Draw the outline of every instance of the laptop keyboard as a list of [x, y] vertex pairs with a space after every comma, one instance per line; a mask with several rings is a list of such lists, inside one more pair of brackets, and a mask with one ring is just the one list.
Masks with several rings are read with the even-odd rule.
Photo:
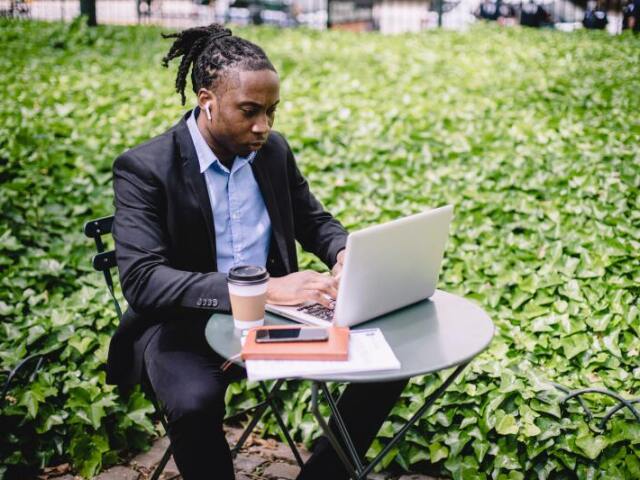
[[308, 314], [320, 319], [331, 322], [333, 319], [334, 314], [334, 310], [326, 307], [320, 304], [316, 304], [306, 305], [298, 307], [297, 310], [304, 313]]

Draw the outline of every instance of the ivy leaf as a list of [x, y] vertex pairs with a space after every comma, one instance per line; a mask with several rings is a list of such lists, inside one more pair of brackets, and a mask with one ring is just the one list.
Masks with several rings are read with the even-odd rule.
[[86, 353], [94, 342], [94, 338], [88, 337], [80, 337], [76, 336], [69, 339], [69, 345], [77, 350], [78, 353], [82, 354]]
[[580, 286], [576, 280], [569, 280], [564, 286], [560, 287], [560, 293], [571, 300], [581, 302], [585, 300], [581, 292]]
[[463, 480], [468, 478], [483, 479], [483, 480], [487, 478], [485, 474], [479, 471], [479, 467], [477, 462], [473, 456], [466, 456], [462, 457], [451, 457], [445, 462], [445, 466], [451, 473], [454, 480]]
[[435, 463], [439, 461], [448, 457], [449, 452], [447, 447], [443, 445], [438, 442], [433, 442], [429, 447], [429, 458], [432, 463]]
[[586, 455], [589, 459], [593, 460], [597, 458], [603, 450], [609, 443], [605, 437], [601, 435], [594, 436], [586, 432], [584, 432], [576, 438], [575, 443]]
[[90, 478], [94, 476], [95, 472], [99, 471], [102, 464], [102, 459], [104, 454], [109, 451], [109, 446], [108, 439], [104, 434], [96, 433], [87, 437], [79, 433], [72, 438], [70, 445], [71, 452], [76, 460], [79, 471], [84, 477]]
[[464, 431], [452, 430], [445, 438], [444, 443], [449, 447], [450, 451], [450, 455], [455, 457], [461, 452], [464, 447], [471, 439], [468, 433]]
[[515, 391], [522, 391], [524, 388], [524, 384], [522, 380], [518, 379], [514, 373], [508, 369], [505, 369], [501, 375], [501, 381], [499, 389], [500, 393], [506, 394]]
[[563, 339], [560, 342], [564, 351], [565, 356], [570, 359], [585, 351], [589, 348], [590, 342], [589, 337], [585, 334], [577, 334], [570, 336]]
[[616, 329], [607, 335], [603, 337], [603, 342], [605, 347], [614, 355], [618, 357], [622, 357], [622, 353], [619, 346], [619, 338], [620, 330]]
[[510, 435], [518, 433], [518, 426], [517, 422], [515, 418], [512, 414], [504, 414], [500, 416], [496, 423], [495, 428], [498, 433], [502, 435]]
[[38, 407], [40, 400], [35, 392], [31, 391], [25, 391], [19, 401], [18, 404], [26, 407], [28, 413], [31, 418], [36, 418], [38, 411]]
[[476, 440], [472, 443], [473, 451], [479, 464], [483, 461], [486, 454], [489, 450], [490, 446], [488, 442], [481, 440]]

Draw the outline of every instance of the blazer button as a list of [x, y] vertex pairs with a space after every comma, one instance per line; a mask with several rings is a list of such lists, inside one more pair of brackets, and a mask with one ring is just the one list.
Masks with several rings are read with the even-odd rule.
[[199, 298], [196, 303], [196, 304], [198, 307], [202, 306], [202, 298]]
[[218, 301], [217, 299], [213, 299], [212, 301], [212, 305], [213, 307], [217, 307], [218, 305]]
[[270, 258], [269, 261], [269, 263], [273, 265], [275, 263], [275, 259], [274, 258]]

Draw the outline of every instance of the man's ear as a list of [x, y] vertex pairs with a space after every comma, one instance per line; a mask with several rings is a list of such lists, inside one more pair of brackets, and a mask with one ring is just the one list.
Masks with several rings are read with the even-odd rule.
[[200, 88], [197, 94], [198, 101], [198, 105], [200, 109], [204, 111], [207, 104], [209, 104], [209, 108], [210, 112], [215, 112], [218, 108], [217, 102], [218, 100], [216, 96], [209, 90], [204, 88]]

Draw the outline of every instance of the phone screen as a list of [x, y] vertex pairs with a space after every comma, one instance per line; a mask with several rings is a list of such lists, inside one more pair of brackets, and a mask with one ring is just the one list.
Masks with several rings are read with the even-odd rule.
[[328, 332], [323, 328], [304, 328], [294, 327], [296, 328], [276, 329], [259, 329], [256, 333], [256, 342], [260, 343], [275, 342], [300, 341], [323, 341], [328, 339]]
[[271, 339], [281, 340], [286, 339], [297, 339], [300, 334], [300, 328], [291, 328], [287, 329], [260, 330], [257, 333], [257, 339], [264, 339], [262, 340]]

